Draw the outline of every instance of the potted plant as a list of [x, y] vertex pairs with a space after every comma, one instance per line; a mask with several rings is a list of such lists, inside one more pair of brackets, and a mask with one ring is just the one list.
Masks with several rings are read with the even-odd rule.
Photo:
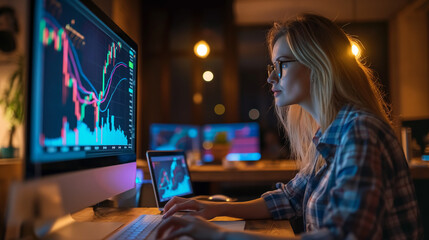
[[18, 126], [22, 124], [23, 120], [24, 113], [23, 100], [23, 81], [24, 61], [24, 57], [20, 56], [18, 59], [18, 66], [16, 70], [12, 73], [9, 79], [9, 84], [6, 88], [1, 96], [0, 105], [4, 111], [4, 116], [8, 121], [10, 125], [8, 141], [8, 146], [1, 149], [1, 156], [4, 158], [10, 158], [16, 156], [17, 150], [13, 145], [13, 139], [16, 132]]

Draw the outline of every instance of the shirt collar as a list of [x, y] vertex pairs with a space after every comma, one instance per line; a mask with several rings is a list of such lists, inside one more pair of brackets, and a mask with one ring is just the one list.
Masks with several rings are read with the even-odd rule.
[[323, 134], [319, 128], [313, 138], [313, 142], [315, 145], [317, 150], [328, 163], [332, 162], [335, 155], [336, 149], [339, 144], [340, 144], [341, 136], [344, 127], [350, 113], [355, 108], [351, 105], [346, 105], [341, 108], [333, 122], [329, 126]]

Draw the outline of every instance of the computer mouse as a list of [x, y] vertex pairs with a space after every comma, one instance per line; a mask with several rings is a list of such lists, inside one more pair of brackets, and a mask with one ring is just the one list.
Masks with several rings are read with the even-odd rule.
[[211, 201], [221, 201], [228, 202], [233, 201], [233, 199], [227, 196], [221, 194], [217, 194], [215, 195], [209, 196], [208, 200], [209, 199]]

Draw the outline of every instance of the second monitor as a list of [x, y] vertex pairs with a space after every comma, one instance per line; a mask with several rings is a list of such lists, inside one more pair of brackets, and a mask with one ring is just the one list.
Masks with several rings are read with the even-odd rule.
[[161, 124], [157, 123], [150, 126], [150, 149], [153, 150], [165, 151], [174, 150], [182, 150], [186, 152], [193, 151], [199, 151], [200, 147], [200, 135], [199, 126], [194, 125], [178, 124]]
[[247, 123], [210, 124], [200, 127], [195, 125], [177, 124], [152, 124], [150, 128], [150, 150], [183, 150], [188, 153], [200, 152], [200, 159], [202, 163], [210, 163], [215, 162], [224, 158], [230, 161], [256, 161], [261, 158], [260, 149], [260, 142], [259, 125], [255, 122]]
[[[218, 157], [225, 158], [229, 161], [256, 161], [261, 159], [260, 148], [259, 125], [255, 122], [248, 123], [241, 123], [219, 124], [212, 124], [204, 125], [202, 129], [202, 160], [205, 162], [211, 162], [216, 161]], [[217, 156], [222, 150], [219, 151], [219, 146], [227, 146], [220, 149], [227, 148], [225, 152], [226, 156]]]

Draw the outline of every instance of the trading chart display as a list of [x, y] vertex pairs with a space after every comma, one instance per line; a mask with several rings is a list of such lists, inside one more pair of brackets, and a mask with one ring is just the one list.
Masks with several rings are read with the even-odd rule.
[[194, 151], [198, 151], [200, 148], [200, 135], [198, 126], [181, 124], [151, 124], [149, 134], [150, 132], [150, 149], [155, 150], [184, 150], [185, 152]]
[[80, 3], [57, 0], [47, 0], [39, 3], [35, 25], [36, 31], [34, 35], [33, 44], [36, 53], [32, 60], [33, 76], [32, 90], [32, 119], [36, 119], [37, 123], [32, 135], [33, 160], [39, 162], [46, 162], [69, 158], [102, 156], [107, 153], [121, 154], [132, 152], [135, 146], [135, 115], [134, 111], [136, 84], [136, 50], [125, 43], [118, 35], [114, 33]]
[[229, 147], [228, 152], [225, 158], [229, 161], [258, 161], [261, 157], [259, 143], [259, 125], [254, 122], [242, 123], [218, 124], [208, 124], [203, 126], [203, 162], [212, 162], [214, 159], [214, 147], [219, 141]]
[[152, 183], [157, 185], [156, 187], [160, 201], [163, 202], [168, 200], [175, 196], [182, 196], [192, 194], [192, 185], [190, 179], [189, 173], [186, 164], [185, 159], [183, 155], [179, 155], [177, 156], [172, 156], [152, 157], [152, 165], [155, 177], [155, 181], [156, 182]]

